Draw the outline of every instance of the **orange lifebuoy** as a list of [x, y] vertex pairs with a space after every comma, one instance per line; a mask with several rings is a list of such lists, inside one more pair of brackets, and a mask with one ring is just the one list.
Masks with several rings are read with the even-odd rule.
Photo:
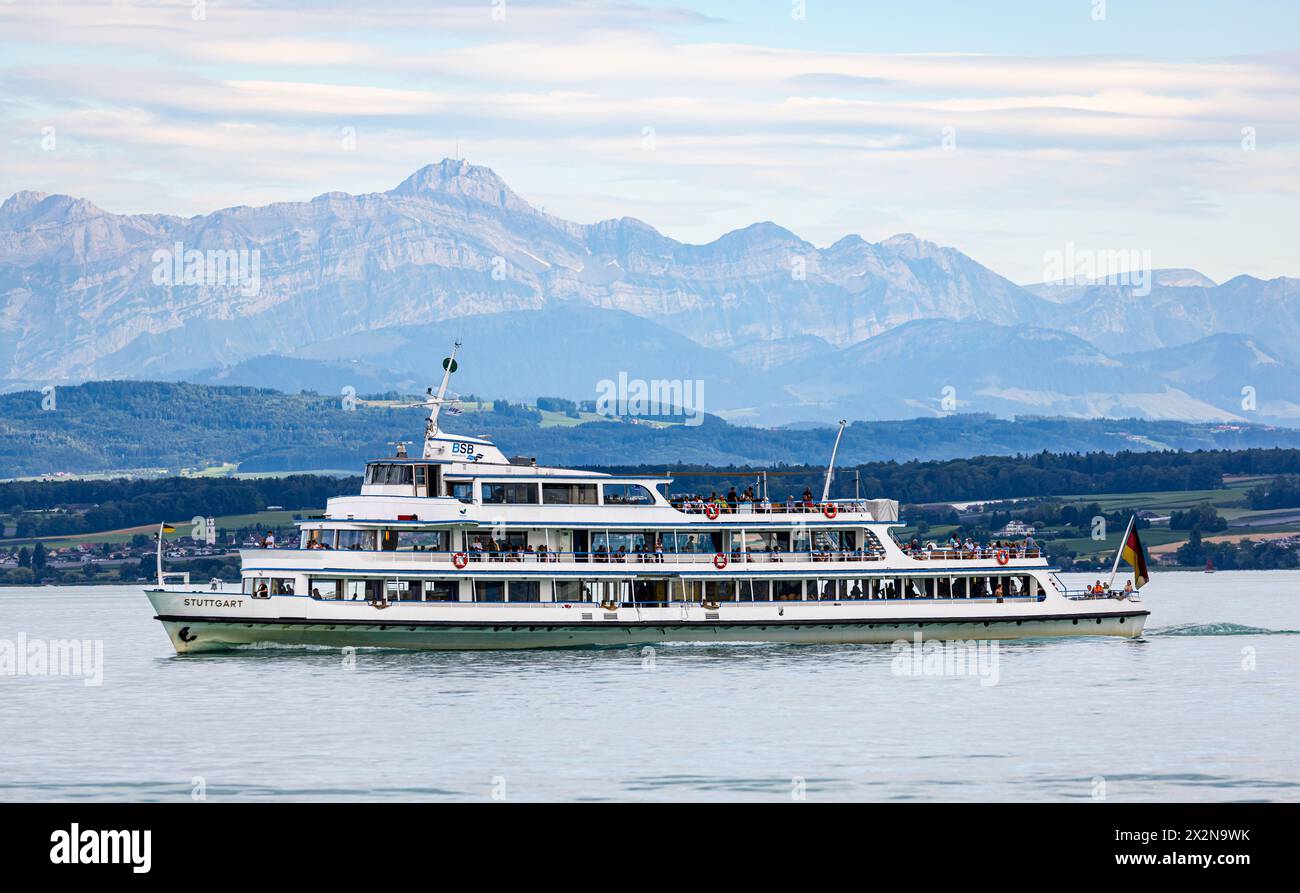
[[705, 513], [707, 518], [711, 520], [717, 519], [719, 515], [719, 509], [715, 504], [711, 503], [705, 505]]
[[827, 519], [832, 519], [836, 517], [838, 513], [838, 508], [835, 504], [827, 502], [823, 505], [822, 512]]
[[463, 552], [457, 552], [452, 557], [453, 565], [458, 569], [463, 569], [467, 566], [468, 560], [467, 554]]
[[720, 570], [726, 568], [728, 561], [727, 556], [723, 553], [716, 553], [713, 560], [714, 567]]
[[996, 559], [999, 565], [1005, 566], [1009, 562], [1010, 558], [1008, 551], [1004, 550], [999, 550], [996, 555]]

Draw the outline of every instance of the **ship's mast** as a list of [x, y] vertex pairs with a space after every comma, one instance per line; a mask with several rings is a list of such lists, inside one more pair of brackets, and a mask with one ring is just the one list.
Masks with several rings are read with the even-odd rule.
[[824, 504], [829, 498], [829, 493], [834, 474], [834, 467], [839, 444], [846, 425], [847, 421], [843, 419], [839, 421], [839, 428], [835, 439], [829, 464], [826, 471], [821, 499]]
[[461, 343], [456, 340], [450, 357], [443, 359], [444, 375], [435, 398], [432, 394], [426, 404], [429, 408], [429, 414], [426, 421], [426, 428], [423, 455], [426, 459], [433, 458], [435, 438], [439, 432], [438, 422], [441, 406], [443, 405], [451, 374], [457, 370], [456, 355]]

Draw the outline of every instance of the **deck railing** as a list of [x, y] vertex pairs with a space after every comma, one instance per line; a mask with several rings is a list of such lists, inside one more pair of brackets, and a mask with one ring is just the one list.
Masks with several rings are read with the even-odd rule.
[[1018, 558], [1040, 558], [1042, 554], [1040, 549], [979, 547], [972, 549], [931, 549], [933, 550], [903, 548], [903, 553], [916, 560], [987, 560], [997, 558], [1000, 552], [1006, 552], [1008, 560]]
[[739, 502], [734, 507], [724, 501], [692, 501], [686, 502], [676, 499], [670, 499], [670, 504], [680, 512], [691, 515], [707, 515], [710, 508], [716, 509], [719, 515], [814, 514], [865, 514], [871, 512], [866, 502], [858, 500], [834, 500], [827, 502], [807, 502], [801, 501], [790, 504], [783, 502], [764, 503], [760, 502]]
[[[805, 562], [873, 562], [885, 560], [886, 554], [882, 549], [847, 550], [843, 549], [820, 549], [789, 551], [762, 551], [726, 550], [719, 552], [616, 552], [589, 551], [579, 552], [502, 550], [495, 553], [475, 550], [456, 552], [428, 550], [342, 550], [290, 548], [267, 550], [269, 555], [306, 552], [329, 555], [365, 556], [376, 563], [403, 565], [452, 563], [457, 560], [470, 564], [488, 563], [525, 564], [561, 563], [566, 564], [707, 564], [718, 565]], [[984, 548], [971, 550], [904, 551], [905, 555], [917, 561], [994, 561], [1003, 550]], [[1007, 549], [1007, 560], [1042, 557], [1039, 549]]]
[[668, 564], [752, 564], [798, 562], [870, 562], [884, 560], [885, 554], [881, 551], [839, 550], [813, 550], [766, 552], [752, 552], [740, 550], [717, 552], [621, 552], [500, 551], [495, 553], [473, 550], [458, 552], [423, 550], [383, 551], [366, 550], [278, 550], [268, 550], [268, 554], [307, 553], [330, 555], [363, 555], [380, 563], [403, 564], [438, 564], [462, 561], [467, 565], [498, 564], [620, 564], [643, 565]]

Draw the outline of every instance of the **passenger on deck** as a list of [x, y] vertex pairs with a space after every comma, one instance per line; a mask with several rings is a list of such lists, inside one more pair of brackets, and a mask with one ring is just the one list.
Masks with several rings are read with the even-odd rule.
[[803, 493], [803, 499], [804, 507], [811, 510], [813, 503], [813, 499], [811, 490], [806, 487]]
[[726, 497], [726, 503], [730, 512], [734, 513], [737, 511], [739, 500], [735, 487], [732, 485]]

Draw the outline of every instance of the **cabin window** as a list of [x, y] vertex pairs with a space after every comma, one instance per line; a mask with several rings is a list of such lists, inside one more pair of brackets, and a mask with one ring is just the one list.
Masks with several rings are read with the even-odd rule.
[[778, 553], [790, 551], [790, 533], [786, 531], [750, 531], [745, 534], [745, 550], [754, 555], [764, 554], [774, 555]]
[[669, 551], [691, 554], [712, 554], [723, 551], [722, 545], [724, 533], [720, 530], [697, 534], [669, 533], [664, 534], [665, 548]]
[[543, 504], [552, 505], [597, 505], [597, 484], [551, 483], [542, 483], [542, 496]]
[[482, 485], [483, 499], [484, 504], [538, 504], [538, 485], [534, 483], [521, 483], [487, 482]]
[[310, 582], [309, 593], [312, 598], [324, 600], [341, 600], [344, 596], [343, 580], [335, 579], [312, 578]]
[[372, 551], [376, 549], [378, 532], [374, 530], [339, 530], [338, 535], [338, 548], [342, 550], [363, 550]]
[[731, 601], [735, 601], [736, 597], [732, 581], [705, 581], [704, 590], [705, 600], [714, 602]]
[[459, 601], [459, 582], [452, 580], [435, 580], [424, 582], [424, 600], [446, 602]]
[[473, 533], [467, 535], [467, 548], [471, 559], [478, 560], [486, 554], [490, 560], [500, 560], [507, 557], [514, 557], [513, 553], [522, 553], [527, 543], [527, 533], [523, 531], [506, 531], [496, 538], [490, 533]]
[[540, 581], [510, 581], [508, 585], [508, 601], [513, 602], [541, 602], [541, 588]]
[[270, 591], [272, 595], [294, 595], [294, 582], [293, 578], [271, 578], [270, 584]]
[[396, 548], [400, 551], [449, 551], [450, 535], [448, 531], [417, 531], [403, 530], [398, 532]]
[[782, 601], [801, 600], [803, 596], [802, 589], [802, 581], [796, 580], [783, 579], [774, 581], [773, 592], [773, 600]]
[[345, 580], [345, 599], [350, 600], [377, 600], [382, 592], [383, 580], [366, 580]]
[[555, 580], [554, 585], [554, 600], [558, 602], [588, 602], [592, 601], [589, 581], [571, 580]]
[[764, 580], [748, 580], [741, 583], [741, 598], [748, 601], [763, 602], [772, 601], [771, 592], [772, 581]]
[[654, 505], [654, 500], [650, 490], [639, 484], [604, 484], [604, 501], [606, 505]]
[[505, 602], [505, 585], [504, 581], [476, 581], [476, 602]]
[[264, 577], [245, 577], [243, 580], [243, 592], [257, 598], [268, 598], [270, 594], [269, 585], [269, 580]]
[[390, 601], [421, 601], [423, 585], [421, 581], [387, 580], [385, 587], [386, 599]]
[[301, 534], [300, 549], [333, 549], [334, 531], [330, 530], [314, 529], [312, 530], [303, 530]]
[[472, 503], [473, 499], [473, 486], [472, 482], [466, 481], [454, 481], [448, 482], [447, 491], [448, 495], [462, 502], [468, 503]]

